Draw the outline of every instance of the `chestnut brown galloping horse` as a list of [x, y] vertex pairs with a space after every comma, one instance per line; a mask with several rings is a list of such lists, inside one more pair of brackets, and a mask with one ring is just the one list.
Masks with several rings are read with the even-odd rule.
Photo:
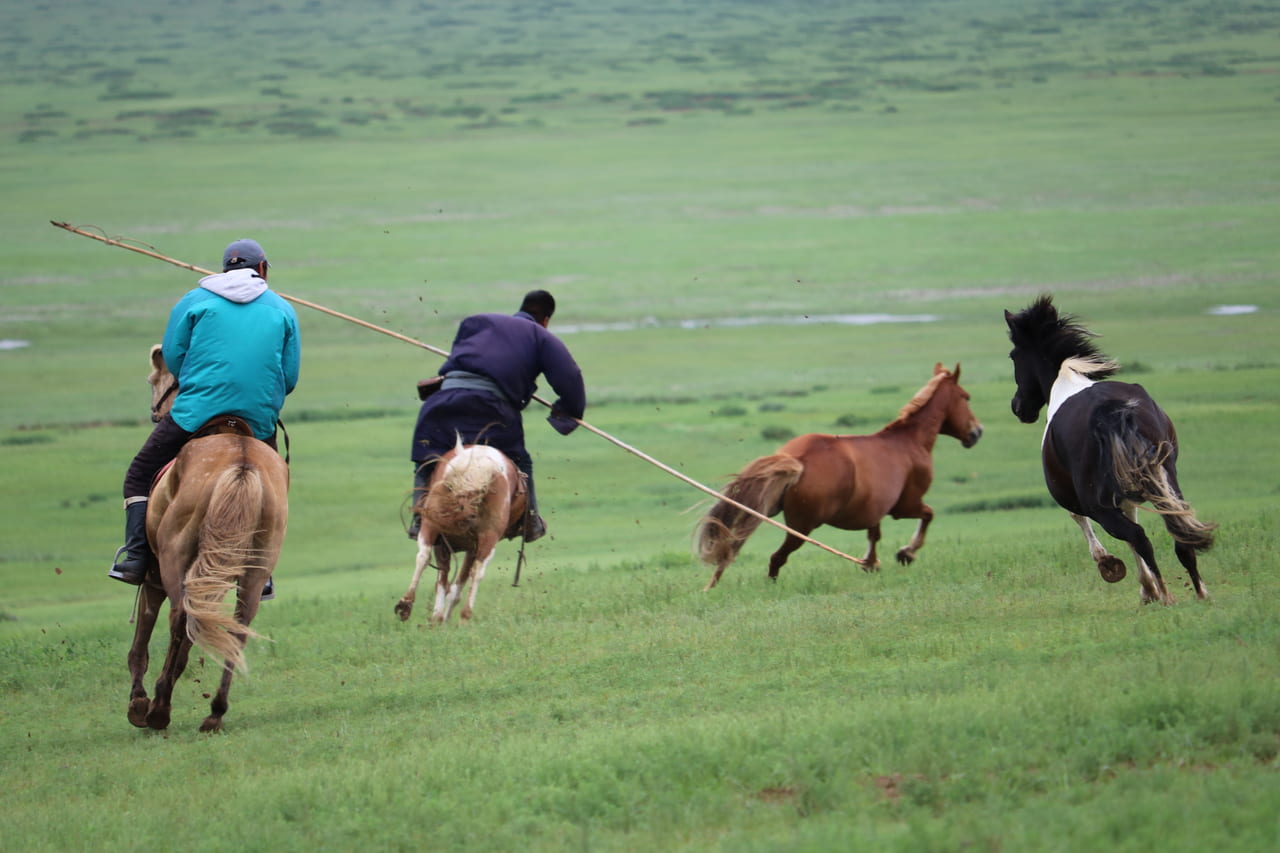
[[[959, 385], [960, 365], [952, 372], [937, 364], [932, 378], [901, 411], [898, 417], [878, 432], [867, 436], [810, 434], [791, 439], [774, 454], [751, 461], [724, 490], [724, 495], [769, 517], [783, 511], [786, 525], [805, 536], [823, 524], [847, 530], [867, 530], [869, 549], [860, 563], [867, 572], [880, 569], [875, 547], [881, 537], [880, 524], [883, 517], [920, 519], [910, 543], [896, 552], [899, 563], [910, 564], [923, 544], [935, 511], [922, 500], [933, 479], [931, 451], [939, 433], [957, 438], [966, 449], [975, 445], [982, 433], [982, 426], [969, 407], [969, 394]], [[706, 589], [714, 587], [761, 519], [721, 500], [701, 519], [696, 533], [698, 557], [715, 569]], [[805, 541], [789, 533], [781, 546], [770, 558], [768, 576], [774, 580], [790, 554]]]
[[[402, 622], [410, 618], [422, 573], [433, 558], [437, 571], [435, 603], [431, 620], [435, 625], [447, 621], [468, 583], [470, 587], [467, 601], [460, 613], [461, 621], [468, 621], [472, 616], [479, 584], [500, 540], [515, 535], [525, 512], [527, 488], [515, 464], [501, 451], [486, 445], [463, 445], [460, 438], [455, 447], [443, 455], [435, 466], [428, 490], [415, 508], [422, 518], [415, 569], [408, 591], [394, 607]], [[455, 552], [466, 552], [455, 577], [449, 579]]]
[[[157, 560], [140, 589], [134, 640], [127, 659], [133, 680], [127, 719], [135, 726], [164, 730], [170, 722], [172, 690], [185, 669], [193, 643], [224, 661], [221, 683], [211, 702], [211, 712], [200, 727], [200, 731], [220, 731], [234, 671], [245, 669], [244, 644], [254, 633], [249, 626], [258, 608], [263, 588], [274, 569], [285, 536], [288, 508], [289, 468], [277, 451], [255, 438], [239, 418], [219, 417], [195, 435], [156, 482], [147, 507], [147, 535]], [[164, 599], [169, 600], [169, 648], [155, 687], [155, 697], [149, 700], [143, 682], [149, 661], [148, 644]], [[171, 405], [176, 381], [165, 365], [158, 345], [151, 350], [152, 417], [161, 417]], [[225, 597], [236, 591], [234, 614], [224, 604]]]

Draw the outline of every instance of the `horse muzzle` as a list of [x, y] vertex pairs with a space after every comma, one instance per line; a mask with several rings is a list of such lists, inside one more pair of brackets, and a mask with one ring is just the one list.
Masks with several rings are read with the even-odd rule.
[[1039, 408], [1028, 411], [1020, 396], [1014, 396], [1011, 401], [1011, 409], [1013, 414], [1023, 423], [1033, 423], [1038, 420]]
[[980, 424], [976, 424], [970, 431], [966, 437], [961, 440], [962, 447], [967, 449], [973, 447], [979, 440], [983, 433], [983, 428]]

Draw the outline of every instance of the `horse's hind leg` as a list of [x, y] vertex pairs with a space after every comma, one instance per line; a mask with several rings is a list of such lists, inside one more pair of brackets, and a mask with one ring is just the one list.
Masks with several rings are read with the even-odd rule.
[[461, 598], [463, 589], [471, 578], [475, 562], [474, 552], [467, 552], [462, 565], [451, 583], [446, 582], [441, 621], [447, 621]]
[[153, 729], [160, 730], [167, 728], [170, 720], [172, 690], [186, 667], [192, 642], [187, 635], [186, 627], [187, 619], [185, 610], [179, 605], [171, 604], [170, 623], [170, 642], [167, 654], [155, 687], [155, 695], [151, 702], [145, 721], [147, 726]]
[[453, 556], [442, 545], [438, 544], [435, 549], [434, 560], [437, 570], [437, 577], [435, 587], [435, 601], [431, 620], [432, 624], [439, 624], [447, 619], [451, 606], [448, 601], [449, 587], [449, 577], [452, 566]]
[[881, 568], [877, 553], [877, 546], [882, 537], [880, 523], [867, 528], [868, 549], [859, 563], [865, 572], [878, 572]]
[[476, 553], [487, 553], [482, 560], [477, 561], [472, 571], [467, 602], [460, 614], [460, 620], [469, 621], [472, 617], [479, 584], [483, 580], [487, 566], [493, 557], [495, 552], [497, 542], [496, 538], [491, 542], [486, 540], [481, 542]]
[[704, 588], [704, 592], [713, 588], [718, 582], [731, 561], [726, 559], [722, 562], [717, 563], [710, 580]]
[[1196, 550], [1191, 546], [1175, 542], [1175, 552], [1180, 562], [1186, 570], [1190, 578], [1194, 590], [1198, 599], [1204, 600], [1209, 596], [1198, 572]]
[[[229, 691], [234, 673], [234, 667], [229, 663], [224, 663], [219, 689], [211, 701], [211, 712], [201, 724], [199, 731], [204, 732], [222, 731], [223, 726], [222, 719], [229, 707]], [[242, 635], [240, 641], [243, 647], [246, 638]]]
[[[199, 731], [204, 732], [222, 731], [223, 726], [222, 719], [229, 707], [229, 692], [234, 674], [234, 665], [225, 661], [219, 687], [211, 702], [211, 712], [201, 724]], [[241, 590], [237, 599], [236, 610], [237, 621], [247, 628], [255, 616], [260, 603], [262, 590], [269, 575], [265, 568], [251, 580], [241, 580], [245, 585]], [[247, 633], [240, 633], [237, 637], [240, 647], [244, 647], [248, 638]]]
[[1124, 510], [1111, 510], [1098, 513], [1097, 521], [1109, 535], [1128, 543], [1138, 564], [1140, 585], [1142, 590], [1141, 600], [1144, 604], [1156, 601], [1168, 605], [1174, 603], [1174, 598], [1168, 591], [1159, 572], [1154, 556], [1153, 548], [1142, 526], [1136, 522], [1136, 508], [1127, 503]]
[[[779, 549], [770, 556], [768, 576], [771, 580], [776, 580], [781, 567], [785, 564], [790, 554], [796, 550], [804, 544], [804, 540], [798, 537], [788, 533]], [[809, 531], [802, 530], [801, 532], [807, 535]]]
[[[1178, 531], [1181, 525], [1178, 516], [1165, 515], [1164, 519], [1166, 528], [1174, 539], [1176, 557], [1188, 573], [1194, 591], [1198, 599], [1204, 600], [1209, 596], [1198, 572], [1197, 549], [1194, 545], [1179, 541]], [[1171, 492], [1180, 500], [1185, 500], [1178, 483], [1176, 471], [1171, 461], [1165, 464], [1164, 469]]]
[[147, 726], [146, 717], [151, 705], [143, 682], [149, 665], [149, 642], [165, 596], [163, 589], [145, 582], [140, 588], [137, 603], [135, 635], [128, 656], [128, 665], [132, 681], [127, 717], [132, 725], [142, 728]]
[[1109, 553], [1099, 540], [1095, 534], [1089, 518], [1071, 512], [1071, 517], [1078, 525], [1085, 537], [1091, 555], [1103, 579], [1109, 583], [1117, 583], [1126, 576], [1127, 570], [1123, 561]]
[[425, 533], [420, 530], [418, 542], [418, 550], [415, 565], [415, 569], [407, 592], [396, 605], [394, 609], [401, 621], [407, 621], [411, 614], [416, 597], [416, 591], [431, 554], [431, 546], [425, 540]]

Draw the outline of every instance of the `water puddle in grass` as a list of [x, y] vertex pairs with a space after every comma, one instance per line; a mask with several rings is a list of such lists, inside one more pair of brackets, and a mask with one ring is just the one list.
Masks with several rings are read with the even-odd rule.
[[1255, 313], [1260, 309], [1255, 305], [1240, 304], [1242, 305], [1220, 305], [1210, 308], [1206, 313], [1213, 316], [1231, 316]]
[[714, 318], [710, 319], [663, 321], [653, 318], [630, 322], [569, 324], [555, 326], [556, 334], [570, 334], [580, 332], [615, 332], [645, 329], [670, 328], [692, 329], [718, 327], [744, 327], [770, 325], [808, 325], [829, 324], [859, 326], [893, 323], [924, 323], [935, 322], [941, 319], [938, 315], [928, 314], [903, 315], [876, 313], [872, 314], [839, 314]]

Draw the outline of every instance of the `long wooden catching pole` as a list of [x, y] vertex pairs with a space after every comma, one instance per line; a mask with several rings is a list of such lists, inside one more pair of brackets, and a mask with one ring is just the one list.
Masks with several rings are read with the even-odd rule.
[[[706, 486], [603, 431], [580, 419], [574, 419], [580, 426], [707, 494], [732, 505], [791, 535], [860, 566], [865, 566], [864, 561], [824, 544]], [[163, 255], [151, 247], [144, 247], [125, 240], [108, 238], [104, 233], [91, 231], [63, 222], [51, 220], [52, 226], [113, 246], [125, 249], [204, 275], [213, 275], [212, 271]], [[448, 356], [448, 352], [401, 334], [307, 300], [288, 295], [277, 290], [279, 296], [291, 302], [355, 324], [427, 350], [444, 357]], [[534, 394], [531, 398], [550, 409], [552, 403]]]

